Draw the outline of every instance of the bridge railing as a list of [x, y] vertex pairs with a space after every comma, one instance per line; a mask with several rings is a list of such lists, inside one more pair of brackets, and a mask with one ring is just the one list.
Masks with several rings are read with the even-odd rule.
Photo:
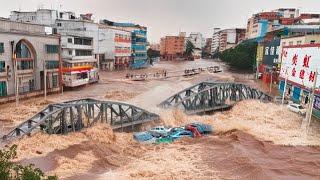
[[158, 120], [160, 116], [133, 105], [120, 102], [106, 101], [101, 101], [93, 99], [78, 99], [76, 100], [69, 101], [62, 103], [49, 105], [41, 111], [26, 121], [22, 123], [3, 137], [3, 140], [7, 141], [12, 139], [21, 137], [24, 135], [30, 135], [38, 130], [44, 131], [50, 134], [63, 134], [80, 130], [83, 128], [89, 127], [98, 122], [107, 123], [114, 129], [122, 129], [128, 127], [134, 127], [134, 125], [141, 124], [150, 121]]

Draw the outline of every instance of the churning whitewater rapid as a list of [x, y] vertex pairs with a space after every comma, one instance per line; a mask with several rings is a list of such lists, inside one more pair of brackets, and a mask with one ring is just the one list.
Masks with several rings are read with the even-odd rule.
[[[160, 115], [162, 121], [143, 125], [142, 130], [158, 124], [173, 126], [179, 126], [191, 122], [197, 121], [213, 125], [215, 133], [205, 137], [193, 139], [185, 138], [171, 144], [149, 145], [142, 145], [132, 140], [132, 133], [113, 132], [106, 124], [99, 124], [84, 130], [66, 135], [51, 135], [40, 133], [12, 142], [18, 145], [18, 157], [16, 161], [23, 163], [33, 163], [49, 174], [55, 174], [61, 179], [218, 179], [317, 179], [320, 175], [320, 125], [316, 122], [312, 123], [312, 128], [307, 136], [300, 128], [302, 121], [301, 117], [276, 104], [250, 100], [239, 102], [229, 111], [215, 113], [211, 115], [197, 116], [199, 115], [188, 116], [179, 110], [164, 110], [155, 106], [174, 93], [204, 80], [238, 81], [239, 77], [244, 76], [226, 71], [216, 74], [202, 74], [189, 78], [178, 77], [164, 80], [156, 80], [144, 82], [133, 82], [121, 79], [127, 72], [117, 73], [102, 73], [101, 82], [80, 90], [66, 92], [62, 95], [53, 95], [48, 97], [48, 102], [40, 99], [24, 101], [16, 108], [13, 104], [1, 105], [0, 112], [0, 125], [5, 130], [9, 129], [26, 118], [31, 116], [50, 102], [59, 102], [75, 98], [86, 97], [124, 101], [134, 104]], [[220, 63], [205, 60], [197, 62], [189, 62], [185, 64], [161, 63], [150, 69], [135, 71], [137, 73], [148, 71], [173, 70], [195, 67], [212, 66]], [[252, 79], [241, 78], [240, 82], [259, 87]]]

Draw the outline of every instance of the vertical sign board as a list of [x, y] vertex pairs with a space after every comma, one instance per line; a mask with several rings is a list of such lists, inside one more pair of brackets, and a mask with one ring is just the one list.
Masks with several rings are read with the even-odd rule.
[[264, 49], [264, 51], [263, 64], [270, 67], [277, 67], [277, 66], [279, 63], [278, 57], [279, 53], [280, 39], [275, 39], [265, 44]]
[[[314, 45], [309, 45], [291, 46], [283, 47], [282, 52], [282, 60], [281, 64], [280, 77], [285, 79], [286, 78], [293, 83], [301, 86], [307, 89], [311, 89], [313, 87], [315, 80], [316, 72], [317, 70], [319, 75], [320, 71], [320, 44], [312, 44]], [[320, 109], [320, 97], [316, 96], [314, 105], [316, 109]], [[320, 76], [318, 76], [316, 84], [316, 88], [319, 88], [320, 82]]]

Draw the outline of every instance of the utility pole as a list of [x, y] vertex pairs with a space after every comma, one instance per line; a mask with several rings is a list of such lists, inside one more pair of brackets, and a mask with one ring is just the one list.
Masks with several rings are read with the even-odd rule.
[[273, 70], [271, 70], [270, 84], [269, 87], [269, 92], [271, 95], [272, 88], [273, 74]]
[[284, 88], [282, 96], [282, 102], [281, 103], [283, 107], [284, 101], [286, 90], [287, 83], [288, 77], [288, 76], [287, 72], [288, 68], [286, 70], [285, 76], [286, 75], [285, 81]]
[[18, 79], [19, 81], [17, 70], [18, 70], [17, 65], [18, 65], [16, 56], [14, 53], [14, 59], [15, 69], [14, 67], [15, 71], [15, 81], [16, 95], [15, 93], [16, 101], [16, 106], [20, 105], [19, 104], [19, 84]]
[[44, 70], [43, 68], [44, 78], [44, 99], [47, 100], [47, 78], [46, 65], [46, 61], [44, 60], [43, 66]]
[[309, 104], [308, 108], [308, 112], [306, 116], [306, 120], [307, 124], [306, 129], [306, 133], [308, 133], [309, 128], [311, 121], [312, 114], [313, 108], [314, 99], [315, 95], [316, 84], [317, 82], [318, 70], [316, 70], [315, 75], [315, 79], [312, 89], [312, 91]]

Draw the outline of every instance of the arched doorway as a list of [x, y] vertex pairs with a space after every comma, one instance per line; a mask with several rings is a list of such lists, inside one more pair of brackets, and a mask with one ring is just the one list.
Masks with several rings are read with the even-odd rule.
[[16, 61], [17, 61], [17, 76], [18, 74], [17, 80], [18, 78], [19, 93], [26, 93], [35, 90], [35, 76], [36, 58], [36, 52], [34, 48], [30, 42], [24, 39], [22, 39], [16, 44], [14, 53]]

